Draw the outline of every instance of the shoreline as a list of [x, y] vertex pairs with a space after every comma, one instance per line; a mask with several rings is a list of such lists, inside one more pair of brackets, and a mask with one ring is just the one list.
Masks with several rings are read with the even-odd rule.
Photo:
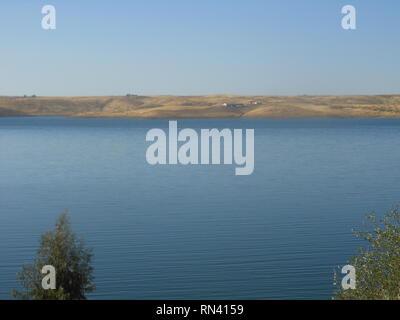
[[129, 95], [125, 96], [79, 97], [0, 97], [0, 117], [52, 117], [56, 116], [76, 118], [117, 118], [140, 119], [208, 119], [228, 118], [249, 119], [352, 119], [358, 118], [362, 119], [383, 118], [393, 119], [400, 118], [400, 95], [308, 96], [247, 96], [219, 95], [197, 96], [146, 96]]

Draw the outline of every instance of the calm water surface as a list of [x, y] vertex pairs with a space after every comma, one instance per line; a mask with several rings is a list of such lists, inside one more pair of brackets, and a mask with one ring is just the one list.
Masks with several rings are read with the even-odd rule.
[[52, 227], [57, 216], [64, 209], [70, 210], [74, 230], [85, 237], [95, 254], [94, 260], [97, 289], [91, 298], [110, 299], [234, 299], [238, 298], [271, 299], [329, 299], [332, 291], [332, 271], [335, 266], [345, 264], [360, 244], [351, 233], [350, 229], [360, 227], [363, 215], [374, 210], [380, 213], [399, 202], [400, 186], [400, 120], [179, 120], [177, 126], [196, 128], [255, 128], [255, 172], [250, 176], [234, 176], [234, 166], [149, 166], [145, 159], [146, 146], [145, 135], [150, 128], [167, 128], [168, 120], [30, 118], [0, 118], [0, 299], [9, 298], [9, 291], [18, 286], [15, 275], [22, 264], [31, 262], [41, 234]]

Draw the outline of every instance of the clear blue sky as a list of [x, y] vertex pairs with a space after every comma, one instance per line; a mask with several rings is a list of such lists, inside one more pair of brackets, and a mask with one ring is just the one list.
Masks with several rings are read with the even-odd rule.
[[[281, 95], [304, 94], [371, 94], [400, 93], [400, 0], [169, 0], [0, 0], [0, 95], [115, 95], [130, 93], [149, 94], [262, 94]], [[41, 29], [41, 7], [47, 4], [53, 4], [57, 10], [57, 31], [45, 31]], [[341, 28], [341, 7], [349, 3], [357, 8], [357, 31], [346, 31]]]

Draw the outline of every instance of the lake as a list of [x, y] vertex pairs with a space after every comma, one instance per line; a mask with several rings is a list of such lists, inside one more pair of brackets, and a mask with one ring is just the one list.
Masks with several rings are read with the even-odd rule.
[[70, 212], [74, 231], [83, 236], [94, 251], [94, 263], [97, 288], [90, 299], [330, 299], [332, 294], [333, 270], [337, 265], [344, 265], [362, 243], [353, 236], [352, 229], [361, 227], [364, 214], [374, 211], [381, 213], [399, 203], [400, 185], [400, 119], [353, 119], [277, 120], [224, 119], [178, 120], [178, 128], [230, 128], [255, 129], [255, 170], [251, 176], [234, 176], [235, 165], [184, 166], [180, 165], [152, 166], [147, 163], [145, 155], [148, 144], [145, 140], [147, 131], [153, 128], [168, 128], [168, 120], [38, 118], [0, 118], [0, 299], [8, 299], [10, 290], [18, 287], [15, 275], [23, 264], [32, 262], [41, 234], [52, 228], [59, 213], [66, 209]]

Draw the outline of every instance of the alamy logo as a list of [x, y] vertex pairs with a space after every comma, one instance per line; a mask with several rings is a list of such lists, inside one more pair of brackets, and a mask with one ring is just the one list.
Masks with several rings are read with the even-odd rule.
[[[51, 5], [45, 5], [42, 9], [42, 15], [44, 15], [42, 19], [42, 28], [45, 30], [56, 30], [56, 10], [55, 6]], [[343, 6], [341, 11], [343, 15], [345, 15], [342, 19], [341, 24], [343, 29], [348, 30], [356, 30], [356, 8], [351, 5]]]
[[[177, 121], [169, 121], [169, 130], [168, 135], [163, 129], [153, 129], [149, 130], [146, 137], [146, 141], [153, 142], [148, 148], [146, 154], [147, 162], [152, 165], [164, 165], [166, 164], [175, 165], [179, 163], [183, 165], [207, 165], [211, 164], [216, 165], [222, 164], [230, 165], [234, 163], [238, 166], [235, 170], [235, 175], [251, 175], [254, 170], [254, 129], [245, 129], [245, 143], [243, 143], [243, 133], [242, 129], [225, 129], [221, 130], [215, 129], [201, 129], [200, 138], [196, 130], [188, 128], [178, 131]], [[221, 148], [223, 151], [223, 163], [221, 160]]]
[[46, 275], [42, 280], [42, 288], [45, 290], [55, 290], [56, 288], [56, 269], [53, 267], [55, 266], [47, 265], [42, 268], [41, 273]]
[[354, 6], [350, 5], [347, 5], [342, 8], [342, 14], [346, 15], [342, 18], [342, 28], [346, 30], [356, 30], [356, 9]]
[[54, 6], [50, 5], [47, 5], [42, 8], [42, 14], [44, 15], [42, 19], [42, 28], [45, 30], [55, 30], [56, 28], [56, 10]]
[[350, 265], [346, 265], [341, 269], [342, 274], [345, 274], [345, 276], [343, 277], [341, 285], [344, 290], [349, 290], [349, 289], [353, 290], [356, 289], [356, 270], [354, 266]]

